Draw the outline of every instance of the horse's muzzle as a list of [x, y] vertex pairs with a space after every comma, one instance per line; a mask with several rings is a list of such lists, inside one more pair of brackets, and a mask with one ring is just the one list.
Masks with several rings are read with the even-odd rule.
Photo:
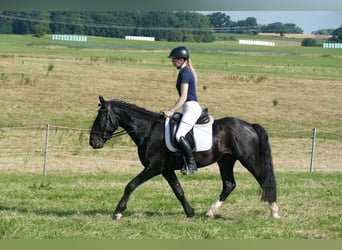
[[104, 147], [104, 143], [101, 137], [96, 136], [92, 135], [90, 135], [89, 144], [93, 149], [99, 149]]

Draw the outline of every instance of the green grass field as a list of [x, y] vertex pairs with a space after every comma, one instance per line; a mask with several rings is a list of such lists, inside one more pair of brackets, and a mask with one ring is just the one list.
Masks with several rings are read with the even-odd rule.
[[277, 174], [279, 188], [278, 193], [282, 218], [278, 220], [270, 219], [266, 203], [259, 202], [260, 194], [255, 180], [249, 175], [237, 174], [237, 188], [223, 205], [216, 218], [212, 220], [205, 220], [204, 214], [220, 192], [221, 184], [218, 174], [209, 173], [180, 178], [189, 200], [198, 214], [191, 220], [187, 220], [179, 203], [164, 180], [158, 177], [146, 183], [134, 192], [122, 219], [118, 221], [110, 220], [113, 210], [121, 196], [123, 188], [133, 176], [132, 174], [105, 174], [101, 173], [88, 175], [52, 175], [45, 178], [39, 175], [7, 174], [2, 173], [0, 179], [0, 187], [2, 194], [0, 200], [0, 238], [7, 239], [166, 239], [329, 239], [340, 239], [342, 234], [340, 205], [341, 207], [341, 175], [331, 174]]
[[[214, 220], [205, 220], [203, 215], [219, 194], [221, 186], [217, 168], [211, 167], [192, 176], [179, 177], [187, 196], [197, 213], [192, 221], [187, 220], [180, 205], [165, 181], [158, 177], [142, 185], [133, 193], [122, 221], [111, 221], [111, 214], [122, 194], [125, 186], [141, 169], [134, 146], [127, 136], [114, 139], [107, 144], [105, 149], [97, 151], [88, 147], [88, 131], [97, 113], [98, 94], [108, 99], [117, 98], [157, 112], [166, 108], [175, 101], [176, 93], [174, 88], [177, 71], [173, 69], [167, 56], [169, 52], [178, 43], [129, 41], [107, 38], [89, 37], [87, 43], [52, 41], [50, 36], [35, 38], [30, 36], [0, 35], [0, 86], [1, 90], [0, 135], [0, 238], [7, 239], [213, 239], [255, 239], [270, 238], [293, 239], [340, 239], [342, 230], [341, 211], [342, 90], [342, 49], [306, 48], [292, 45], [271, 47], [240, 45], [230, 40], [207, 44], [188, 43], [199, 78], [198, 98], [214, 117], [233, 116], [263, 125], [269, 133], [278, 185], [278, 194], [281, 220], [269, 219], [267, 204], [261, 202], [259, 189], [253, 177], [237, 165], [237, 186]], [[51, 125], [48, 176], [42, 177], [43, 155], [46, 123]], [[314, 174], [308, 174], [311, 145], [311, 134], [314, 127], [318, 130]], [[284, 39], [281, 44], [292, 43], [291, 39]]]

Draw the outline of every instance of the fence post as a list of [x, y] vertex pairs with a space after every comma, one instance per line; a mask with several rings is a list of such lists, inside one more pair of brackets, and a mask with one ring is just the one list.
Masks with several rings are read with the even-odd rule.
[[315, 150], [316, 134], [316, 128], [313, 128], [312, 144], [311, 156], [310, 167], [310, 173], [312, 173], [314, 169], [314, 158]]
[[45, 177], [46, 173], [47, 163], [48, 154], [48, 150], [49, 134], [50, 126], [48, 123], [46, 126], [46, 137], [45, 144], [44, 159], [44, 169], [43, 174]]

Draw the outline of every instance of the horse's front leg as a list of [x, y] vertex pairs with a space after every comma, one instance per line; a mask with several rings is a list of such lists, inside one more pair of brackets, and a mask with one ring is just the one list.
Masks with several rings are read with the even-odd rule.
[[162, 174], [163, 176], [167, 181], [171, 187], [176, 196], [181, 203], [186, 214], [188, 218], [192, 218], [194, 215], [194, 210], [187, 201], [185, 197], [184, 192], [182, 188], [174, 171], [175, 170], [167, 169]]
[[122, 212], [127, 208], [127, 204], [130, 196], [133, 191], [140, 185], [146, 181], [159, 174], [161, 173], [156, 170], [157, 169], [150, 168], [146, 168], [134, 178], [127, 184], [125, 188], [124, 193], [115, 210], [113, 213], [113, 219], [120, 220], [122, 216]]

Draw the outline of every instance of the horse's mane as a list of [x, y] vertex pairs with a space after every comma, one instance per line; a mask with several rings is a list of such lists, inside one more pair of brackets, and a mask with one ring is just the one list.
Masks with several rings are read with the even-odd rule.
[[134, 104], [128, 103], [124, 101], [117, 99], [113, 99], [109, 102], [116, 104], [141, 112], [145, 114], [151, 115], [154, 116], [159, 116], [160, 114], [146, 109], [138, 106]]

